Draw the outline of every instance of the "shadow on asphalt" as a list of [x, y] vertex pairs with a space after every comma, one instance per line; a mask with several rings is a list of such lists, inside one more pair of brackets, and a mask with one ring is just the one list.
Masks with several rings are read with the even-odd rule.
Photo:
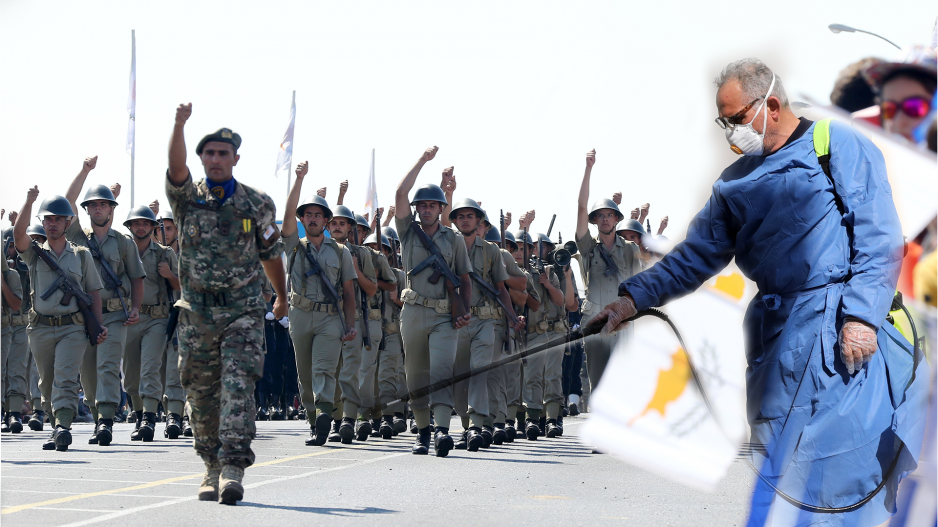
[[370, 507], [358, 509], [323, 507], [312, 507], [282, 506], [266, 504], [247, 502], [241, 501], [238, 506], [301, 512], [315, 514], [342, 516], [352, 516], [364, 514], [385, 514], [398, 513], [399, 511]]

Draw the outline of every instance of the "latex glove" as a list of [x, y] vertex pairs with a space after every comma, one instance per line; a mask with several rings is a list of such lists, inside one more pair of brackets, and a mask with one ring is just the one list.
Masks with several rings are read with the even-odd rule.
[[268, 312], [265, 317], [266, 320], [271, 321], [275, 320], [275, 317], [273, 313], [272, 312]]
[[603, 326], [601, 331], [603, 335], [614, 333], [627, 327], [629, 323], [626, 321], [637, 313], [637, 309], [631, 295], [625, 295], [608, 305], [601, 311], [588, 323], [589, 329], [593, 330], [598, 329], [599, 324]]
[[878, 348], [876, 328], [856, 318], [848, 317], [841, 330], [839, 337], [839, 343], [841, 350], [841, 357], [851, 375], [860, 369], [863, 364], [869, 361]]
[[289, 327], [289, 320], [286, 316], [284, 317], [278, 321], [283, 327], [288, 329]]

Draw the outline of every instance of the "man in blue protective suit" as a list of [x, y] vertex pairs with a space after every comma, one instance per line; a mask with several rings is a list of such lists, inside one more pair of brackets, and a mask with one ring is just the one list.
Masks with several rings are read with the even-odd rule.
[[621, 283], [618, 298], [595, 317], [605, 321], [604, 333], [621, 329], [637, 311], [661, 305], [693, 291], [735, 259], [738, 267], [760, 287], [745, 316], [748, 412], [753, 443], [765, 446], [765, 457], [755, 453], [754, 465], [762, 467], [752, 500], [749, 525], [828, 525], [873, 526], [886, 522], [894, 511], [897, 482], [916, 467], [922, 441], [928, 374], [924, 367], [916, 368], [920, 355], [884, 321], [892, 303], [899, 272], [903, 240], [881, 152], [870, 141], [843, 123], [830, 123], [829, 178], [814, 147], [815, 136], [827, 130], [793, 114], [780, 78], [757, 59], [745, 59], [728, 65], [716, 80], [718, 119], [734, 152], [743, 155], [715, 181], [709, 201], [690, 224], [685, 241], [653, 267]]

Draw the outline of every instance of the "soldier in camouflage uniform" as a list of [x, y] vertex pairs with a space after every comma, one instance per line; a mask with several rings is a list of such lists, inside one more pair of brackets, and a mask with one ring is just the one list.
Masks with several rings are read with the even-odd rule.
[[265, 193], [234, 181], [232, 171], [238, 160], [237, 150], [241, 143], [240, 136], [225, 128], [204, 137], [195, 149], [207, 177], [195, 183], [187, 166], [184, 126], [192, 111], [191, 103], [178, 106], [170, 143], [166, 190], [180, 233], [179, 277], [183, 296], [175, 305], [181, 310], [178, 329], [181, 381], [188, 391], [195, 449], [205, 463], [207, 470], [198, 493], [199, 500], [213, 500], [232, 505], [243, 498], [242, 478], [245, 468], [253, 464], [255, 457], [250, 445], [255, 435], [254, 385], [262, 374], [265, 345], [264, 325], [265, 305], [261, 292], [261, 274], [266, 273], [277, 295], [273, 311], [279, 319], [287, 314], [285, 272], [281, 259], [282, 247], [274, 203]]

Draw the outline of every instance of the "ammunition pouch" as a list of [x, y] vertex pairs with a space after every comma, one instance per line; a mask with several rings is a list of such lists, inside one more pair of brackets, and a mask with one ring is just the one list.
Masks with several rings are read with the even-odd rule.
[[473, 317], [477, 317], [481, 320], [496, 319], [501, 319], [504, 315], [504, 311], [499, 307], [493, 306], [486, 304], [480, 307], [472, 307], [470, 310]]
[[404, 289], [401, 296], [401, 300], [405, 303], [413, 305], [420, 305], [432, 309], [441, 314], [446, 314], [451, 312], [451, 304], [449, 299], [429, 299], [422, 296], [410, 289]]
[[120, 298], [114, 297], [115, 298], [108, 299], [102, 302], [102, 313], [117, 312], [123, 312], [123, 307]]
[[169, 317], [169, 306], [162, 304], [157, 304], [155, 305], [147, 305], [141, 306], [140, 312], [148, 315], [152, 318], [157, 319], [161, 319]]
[[370, 308], [369, 313], [369, 320], [372, 321], [379, 321], [383, 318], [379, 309]]
[[400, 329], [396, 323], [385, 323], [382, 327], [385, 334], [389, 335], [398, 334]]
[[308, 298], [300, 295], [295, 292], [291, 291], [289, 297], [289, 305], [306, 312], [321, 312], [337, 316], [338, 312], [333, 304], [329, 303], [324, 303], [314, 302]]

